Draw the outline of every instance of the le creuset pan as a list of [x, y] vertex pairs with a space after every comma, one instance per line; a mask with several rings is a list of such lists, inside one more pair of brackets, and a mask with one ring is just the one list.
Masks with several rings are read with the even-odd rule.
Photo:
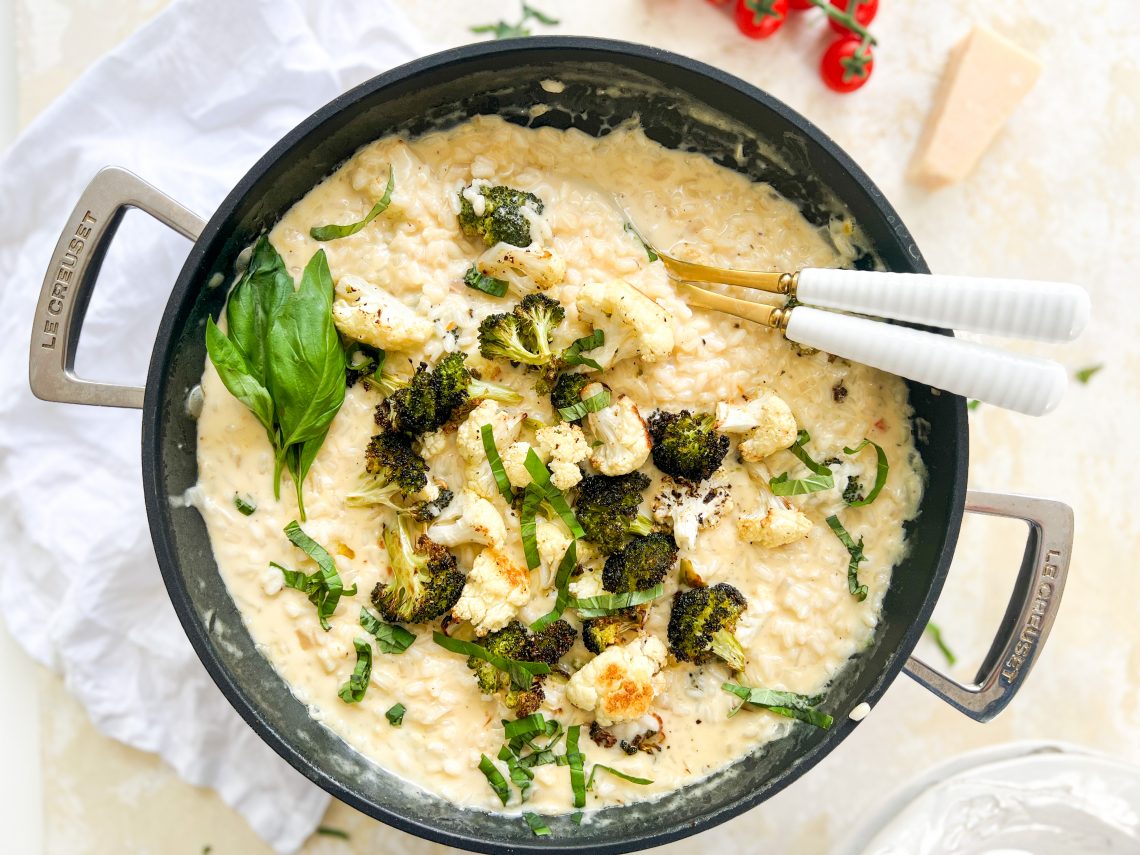
[[[565, 817], [551, 819], [552, 836], [537, 839], [518, 817], [459, 809], [384, 772], [314, 720], [255, 647], [216, 568], [203, 521], [195, 509], [173, 506], [171, 500], [196, 482], [196, 428], [185, 402], [204, 369], [204, 319], [222, 309], [225, 289], [207, 286], [231, 279], [237, 254], [361, 145], [396, 131], [412, 137], [484, 113], [534, 127], [574, 128], [598, 136], [635, 117], [650, 137], [669, 147], [698, 151], [756, 180], [769, 182], [821, 225], [836, 211], [854, 217], [875, 249], [861, 264], [879, 260], [891, 271], [928, 272], [905, 226], [864, 172], [819, 129], [766, 93], [705, 64], [647, 47], [595, 39], [551, 37], [466, 46], [421, 59], [370, 80], [326, 105], [282, 139], [251, 169], [207, 223], [127, 171], [108, 167], [94, 178], [65, 227], [43, 284], [31, 343], [30, 378], [35, 395], [50, 401], [143, 408], [142, 457], [146, 502], [153, 541], [167, 590], [187, 634], [216, 684], [255, 731], [298, 770], [336, 797], [388, 824], [435, 841], [484, 852], [539, 851], [623, 852], [668, 842], [718, 824], [762, 802], [813, 767], [855, 729], [846, 713], [862, 701], [874, 704], [902, 670], [967, 715], [984, 722], [1004, 708], [1022, 683], [1041, 649], [1058, 609], [1072, 542], [1072, 514], [1067, 506], [1043, 499], [966, 492], [968, 437], [964, 399], [911, 384], [914, 424], [929, 477], [919, 517], [908, 526], [910, 554], [896, 567], [873, 644], [850, 663], [828, 691], [825, 708], [838, 716], [830, 732], [802, 726], [705, 780], [648, 803], [606, 808], [580, 827]], [[78, 379], [72, 368], [83, 317], [106, 248], [127, 207], [142, 209], [195, 242], [173, 289], [156, 338], [145, 390]], [[909, 656], [934, 606], [952, 558], [964, 510], [1021, 519], [1030, 527], [1023, 566], [998, 633], [973, 685], [962, 685]]]

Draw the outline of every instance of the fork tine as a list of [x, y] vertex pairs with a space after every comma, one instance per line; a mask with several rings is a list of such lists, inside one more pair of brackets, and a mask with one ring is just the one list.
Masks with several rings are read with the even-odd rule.
[[690, 304], [732, 315], [768, 327], [778, 327], [785, 313], [778, 307], [732, 297], [703, 289], [688, 282], [680, 282], [678, 288], [689, 298]]
[[739, 270], [711, 266], [680, 260], [655, 249], [672, 278], [692, 282], [704, 282], [740, 286], [771, 293], [782, 294], [788, 293], [791, 279], [789, 274], [770, 272]]

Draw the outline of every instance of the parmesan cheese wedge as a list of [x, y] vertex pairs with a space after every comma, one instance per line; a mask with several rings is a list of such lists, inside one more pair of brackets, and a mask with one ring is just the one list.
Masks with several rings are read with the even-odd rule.
[[985, 27], [977, 26], [952, 50], [936, 100], [910, 166], [908, 178], [931, 189], [943, 187], [961, 180], [969, 174], [1005, 124], [1017, 105], [1034, 85], [1042, 69], [1036, 58], [1010, 41]]

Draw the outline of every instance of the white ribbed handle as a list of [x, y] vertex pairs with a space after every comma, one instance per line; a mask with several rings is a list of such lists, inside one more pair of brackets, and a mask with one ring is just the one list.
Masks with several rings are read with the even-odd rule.
[[1012, 353], [936, 334], [851, 316], [814, 309], [800, 305], [791, 310], [786, 335], [790, 340], [902, 376], [939, 389], [1031, 415], [1044, 415], [1059, 403], [1068, 381], [1064, 369], [1054, 362]]
[[829, 308], [953, 329], [1047, 341], [1068, 341], [1077, 337], [1087, 324], [1090, 311], [1088, 294], [1079, 286], [1060, 282], [828, 269], [800, 270], [796, 295], [801, 303], [822, 308]]

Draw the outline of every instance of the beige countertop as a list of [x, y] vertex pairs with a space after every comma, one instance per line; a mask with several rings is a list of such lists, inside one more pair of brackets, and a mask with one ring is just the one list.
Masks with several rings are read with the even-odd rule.
[[[1140, 261], [1140, 72], [1134, 51], [1140, 28], [1130, 4], [1107, 0], [1082, 4], [1052, 0], [884, 2], [875, 28], [881, 42], [873, 81], [856, 96], [835, 97], [815, 81], [814, 66], [826, 40], [817, 27], [799, 19], [769, 43], [750, 43], [700, 0], [548, 0], [538, 5], [563, 19], [556, 31], [638, 40], [710, 61], [772, 92], [821, 126], [866, 169], [899, 211], [935, 271], [1072, 279], [1090, 288], [1095, 316], [1081, 340], [1054, 355], [1072, 369], [1103, 361], [1107, 367], [1086, 386], [1074, 385], [1057, 412], [1039, 421], [984, 407], [971, 414], [971, 488], [1059, 497], [1076, 509], [1077, 535], [1068, 587], [1053, 635], [1023, 693], [1003, 715], [987, 725], [974, 724], [902, 676], [854, 735], [809, 775], [764, 805], [710, 832], [659, 851], [826, 852], [885, 795], [921, 770], [971, 749], [1019, 739], [1064, 739], [1140, 763], [1140, 633], [1135, 619], [1140, 579], [1130, 560], [1140, 542], [1127, 469], [1140, 407], [1140, 301], [1132, 291]], [[0, 748], [6, 778], [34, 788], [5, 826], [41, 809], [43, 850], [50, 853], [174, 852], [261, 853], [269, 851], [213, 793], [185, 785], [157, 759], [99, 736], [56, 677], [35, 666], [0, 632], [0, 693], [6, 700], [5, 729], [21, 728], [23, 745]], [[931, 195], [904, 183], [902, 175], [949, 48], [974, 22], [985, 22], [1039, 54], [1046, 72], [975, 174], [961, 185]], [[166, 0], [118, 0], [112, 16], [95, 0], [17, 0], [18, 118], [25, 125], [88, 64], [164, 6]], [[970, 679], [1004, 610], [1024, 539], [1024, 526], [999, 520], [970, 518], [935, 618], [961, 659], [954, 675]], [[397, 0], [430, 41], [445, 47], [471, 40], [466, 26], [516, 14], [513, 0], [473, 4], [452, 0]], [[314, 836], [304, 853], [425, 853], [446, 851], [379, 825], [341, 804], [332, 805], [325, 824], [348, 831], [350, 841]], [[37, 737], [42, 764], [14, 775], [29, 755]]]

